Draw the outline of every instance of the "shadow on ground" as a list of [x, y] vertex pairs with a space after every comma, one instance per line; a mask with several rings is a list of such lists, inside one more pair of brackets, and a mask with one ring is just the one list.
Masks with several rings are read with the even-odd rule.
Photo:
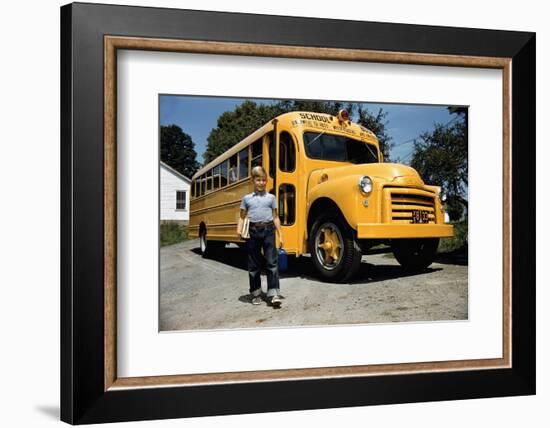
[[[410, 277], [432, 273], [442, 270], [441, 268], [427, 268], [418, 272], [407, 272], [401, 266], [393, 264], [379, 264], [375, 265], [363, 260], [360, 267], [359, 271], [354, 279], [350, 284], [369, 283], [374, 283], [399, 278]], [[313, 265], [309, 256], [303, 256], [299, 258], [288, 256], [288, 268], [284, 273], [280, 273], [280, 278], [302, 278], [318, 282], [321, 286], [323, 284], [315, 273]], [[208, 259], [246, 271], [247, 267], [246, 250], [235, 246], [229, 246], [208, 256]], [[442, 257], [440, 262], [440, 255], [436, 260], [437, 263], [459, 264], [453, 255], [449, 256], [445, 255], [446, 259]], [[369, 255], [392, 252], [386, 248], [369, 251], [367, 255], [367, 261]], [[196, 248], [189, 250], [200, 256], [200, 248]], [[250, 303], [247, 296], [238, 299]], [[465, 264], [467, 264], [467, 255], [465, 259]]]
[[462, 248], [453, 251], [445, 253], [441, 253], [437, 255], [435, 261], [436, 263], [457, 265], [464, 266], [468, 265], [468, 248]]
[[363, 261], [361, 265], [360, 269], [355, 278], [350, 284], [367, 283], [374, 283], [393, 279], [411, 277], [427, 274], [443, 270], [440, 268], [431, 268], [429, 267], [420, 271], [412, 272], [405, 271], [400, 265], [374, 265]]
[[[251, 296], [248, 292], [247, 294], [239, 296], [238, 300], [242, 303], [250, 304], [251, 306], [252, 302], [252, 298]], [[263, 292], [262, 291], [262, 296], [263, 304], [268, 304], [268, 306], [274, 306], [269, 303], [269, 302], [267, 297], [265, 293]], [[280, 294], [279, 293], [279, 297], [284, 300], [285, 299], [284, 295]]]
[[[222, 250], [219, 250], [210, 254], [207, 258], [233, 267], [238, 269], [247, 270], [247, 261], [246, 254], [245, 250], [238, 247], [226, 247]], [[189, 250], [198, 255], [201, 255], [200, 248], [196, 248]]]

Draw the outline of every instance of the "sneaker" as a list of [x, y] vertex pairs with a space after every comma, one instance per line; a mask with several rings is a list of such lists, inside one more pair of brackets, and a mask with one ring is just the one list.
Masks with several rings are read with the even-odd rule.
[[271, 302], [272, 306], [276, 308], [280, 308], [282, 304], [282, 301], [279, 295], [276, 295], [271, 298]]
[[262, 304], [262, 300], [261, 296], [253, 296], [251, 302], [254, 305], [258, 305]]

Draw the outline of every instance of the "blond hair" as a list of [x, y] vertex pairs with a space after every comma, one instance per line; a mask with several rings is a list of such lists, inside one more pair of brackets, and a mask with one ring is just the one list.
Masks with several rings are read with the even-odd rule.
[[254, 179], [256, 177], [263, 177], [267, 178], [267, 173], [264, 167], [260, 165], [253, 167], [251, 173], [252, 179]]

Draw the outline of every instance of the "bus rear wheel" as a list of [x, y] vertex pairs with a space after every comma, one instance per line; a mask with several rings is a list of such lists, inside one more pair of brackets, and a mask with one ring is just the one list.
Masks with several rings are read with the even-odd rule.
[[327, 213], [316, 220], [311, 228], [309, 242], [310, 252], [315, 270], [323, 281], [341, 283], [346, 282], [356, 274], [360, 266], [361, 260], [361, 250], [354, 238], [353, 232], [342, 217], [336, 213]]
[[439, 238], [426, 238], [422, 239], [393, 239], [391, 245], [394, 256], [403, 268], [409, 271], [419, 271], [428, 267], [433, 261], [435, 257], [439, 242]]
[[207, 258], [208, 254], [209, 251], [208, 242], [206, 238], [206, 229], [201, 229], [199, 236], [200, 250], [200, 252], [203, 258]]
[[226, 243], [221, 241], [213, 241], [207, 239], [207, 233], [206, 228], [202, 228], [199, 234], [200, 248], [200, 252], [203, 258], [206, 258], [212, 255], [218, 250], [222, 249]]

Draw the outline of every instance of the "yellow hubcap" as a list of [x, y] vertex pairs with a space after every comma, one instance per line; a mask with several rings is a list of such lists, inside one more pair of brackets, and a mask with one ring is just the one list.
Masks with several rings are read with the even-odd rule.
[[337, 263], [340, 257], [340, 253], [342, 245], [340, 241], [339, 237], [335, 230], [326, 226], [325, 228], [321, 229], [321, 243], [317, 246], [322, 249], [324, 253], [324, 263], [328, 265]]

